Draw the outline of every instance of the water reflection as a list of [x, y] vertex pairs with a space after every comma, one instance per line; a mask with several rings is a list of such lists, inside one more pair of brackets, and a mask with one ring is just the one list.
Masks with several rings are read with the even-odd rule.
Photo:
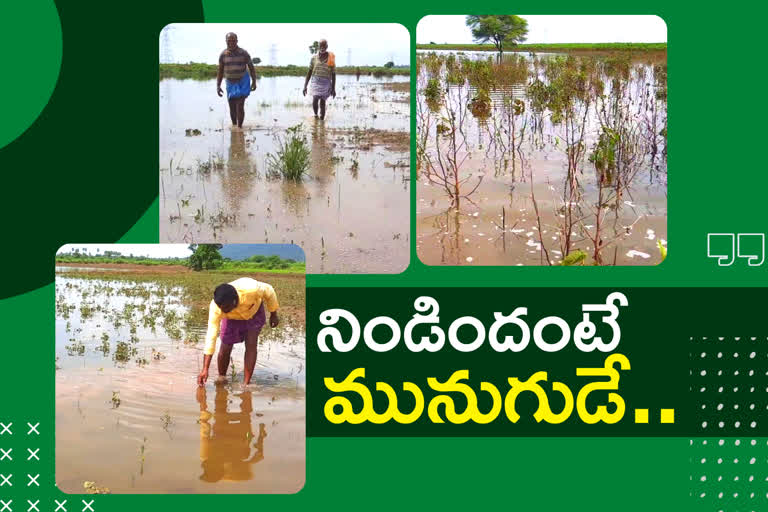
[[461, 235], [461, 212], [456, 208], [450, 208], [440, 215], [434, 217], [434, 225], [438, 233], [438, 237], [441, 249], [441, 263], [457, 265], [463, 263], [462, 258], [463, 241]]
[[267, 436], [264, 423], [258, 424], [258, 434], [254, 435], [252, 423], [252, 396], [250, 391], [245, 391], [233, 396], [239, 399], [239, 410], [228, 411], [230, 393], [227, 387], [218, 385], [215, 392], [213, 414], [208, 410], [206, 389], [200, 386], [197, 391], [197, 400], [200, 406], [200, 459], [203, 472], [199, 478], [207, 482], [252, 480], [253, 476], [252, 465], [264, 460], [264, 440]]
[[316, 178], [321, 190], [324, 189], [333, 174], [333, 155], [331, 146], [328, 142], [325, 123], [321, 120], [315, 119], [311, 133], [312, 144], [310, 157], [311, 173]]
[[311, 196], [303, 182], [297, 182], [290, 180], [285, 180], [280, 183], [280, 187], [283, 204], [288, 212], [297, 217], [302, 219], [305, 215], [309, 215], [309, 200]]
[[226, 169], [221, 178], [221, 186], [230, 210], [226, 214], [232, 215], [239, 212], [244, 201], [248, 198], [259, 175], [254, 164], [251, 160], [246, 144], [245, 133], [241, 131], [232, 131], [230, 135], [230, 144]]
[[[335, 109], [344, 114], [315, 121], [302, 94], [303, 77], [262, 77], [255, 96], [246, 103], [248, 121], [244, 133], [231, 133], [225, 104], [209, 92], [215, 89], [215, 81], [163, 80], [162, 88], [173, 89], [173, 94], [161, 97], [160, 142], [160, 220], [161, 240], [190, 243], [197, 241], [252, 242], [298, 242], [305, 248], [311, 273], [325, 258], [324, 272], [367, 273], [401, 271], [408, 263], [409, 190], [407, 148], [391, 145], [384, 139], [369, 143], [374, 133], [406, 135], [409, 129], [408, 77], [373, 77], [363, 74], [338, 76]], [[275, 135], [284, 136], [286, 129], [301, 124], [306, 134], [311, 168], [300, 185], [266, 178], [267, 155], [279, 153]], [[199, 129], [200, 135], [186, 136], [186, 129]]]

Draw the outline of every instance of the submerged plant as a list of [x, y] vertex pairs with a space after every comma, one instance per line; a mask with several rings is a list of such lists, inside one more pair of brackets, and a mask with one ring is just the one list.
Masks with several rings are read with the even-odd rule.
[[119, 363], [123, 363], [127, 362], [137, 353], [137, 349], [128, 343], [123, 341], [119, 341], [116, 345], [116, 348], [113, 354], [113, 360]]
[[587, 256], [586, 252], [579, 250], [575, 250], [565, 257], [560, 264], [562, 266], [582, 266], [586, 260]]
[[168, 433], [168, 429], [175, 423], [170, 415], [169, 411], [167, 411], [160, 417], [162, 428]]
[[485, 120], [490, 117], [492, 108], [492, 102], [488, 91], [484, 89], [479, 89], [476, 96], [469, 101], [468, 108], [474, 117], [479, 120]]
[[111, 494], [111, 490], [107, 487], [103, 487], [97, 486], [95, 482], [91, 481], [86, 481], [82, 484], [86, 494]]
[[109, 337], [107, 333], [106, 332], [102, 334], [101, 343], [101, 345], [96, 349], [97, 351], [102, 353], [103, 356], [107, 356], [109, 354], [110, 350]]
[[308, 172], [310, 164], [310, 149], [302, 123], [286, 129], [285, 136], [275, 135], [275, 142], [278, 149], [275, 154], [269, 153], [266, 157], [266, 162], [269, 176], [275, 178], [281, 177], [288, 180], [300, 181], [304, 175]]
[[74, 337], [69, 340], [73, 343], [64, 347], [65, 348], [69, 356], [83, 356], [85, 353], [85, 346], [83, 342], [75, 339]]
[[612, 129], [606, 128], [599, 136], [598, 140], [595, 144], [592, 152], [589, 157], [589, 161], [594, 164], [598, 175], [598, 181], [610, 185], [612, 181], [613, 176], [616, 166], [616, 158], [617, 146], [619, 143], [619, 135]]
[[443, 92], [439, 79], [433, 78], [428, 81], [426, 86], [423, 91], [424, 96], [429, 110], [435, 113], [439, 112], [440, 110], [443, 98]]

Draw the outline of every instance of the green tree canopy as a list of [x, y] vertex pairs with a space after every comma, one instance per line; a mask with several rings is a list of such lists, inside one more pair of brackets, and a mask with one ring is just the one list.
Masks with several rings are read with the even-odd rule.
[[209, 270], [220, 267], [223, 263], [223, 259], [219, 251], [223, 247], [222, 244], [191, 244], [188, 248], [194, 252], [188, 259], [188, 267], [194, 271]]
[[511, 15], [471, 15], [466, 17], [466, 24], [471, 30], [474, 40], [479, 43], [493, 43], [497, 50], [501, 53], [505, 44], [513, 46], [526, 40], [528, 30], [527, 21], [519, 16]]
[[256, 57], [252, 58], [252, 63], [255, 65], [257, 65], [261, 63], [261, 59], [259, 57]]
[[309, 47], [309, 49], [310, 53], [314, 55], [315, 54], [319, 51], [319, 43], [318, 41], [314, 41]]
[[393, 61], [389, 61], [383, 65], [385, 66], [383, 67], [388, 68], [392, 68], [394, 67], [394, 63]]

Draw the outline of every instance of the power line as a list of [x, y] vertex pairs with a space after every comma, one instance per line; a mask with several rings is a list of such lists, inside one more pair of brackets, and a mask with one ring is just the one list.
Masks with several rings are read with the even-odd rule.
[[173, 55], [170, 38], [171, 32], [176, 29], [170, 24], [164, 27], [161, 33], [160, 43], [161, 49], [161, 62], [166, 63], [173, 63]]

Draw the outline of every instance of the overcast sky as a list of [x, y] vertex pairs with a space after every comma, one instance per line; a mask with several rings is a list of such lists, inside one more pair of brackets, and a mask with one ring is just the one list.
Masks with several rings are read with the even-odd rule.
[[335, 52], [337, 65], [383, 65], [392, 59], [396, 65], [409, 65], [410, 41], [408, 32], [402, 25], [396, 24], [205, 24], [171, 24], [160, 34], [160, 62], [202, 62], [216, 64], [221, 51], [226, 48], [225, 35], [231, 31], [237, 33], [240, 47], [244, 48], [253, 57], [259, 57], [263, 64], [290, 65], [307, 66], [311, 56], [308, 48], [314, 40], [327, 39], [329, 43], [329, 51]]
[[[660, 17], [649, 15], [519, 15], [528, 21], [528, 35], [525, 43], [587, 43], [610, 42], [667, 42], [666, 24]], [[466, 25], [466, 15], [429, 15], [419, 21], [417, 28], [417, 43], [473, 43], [470, 30]]]

